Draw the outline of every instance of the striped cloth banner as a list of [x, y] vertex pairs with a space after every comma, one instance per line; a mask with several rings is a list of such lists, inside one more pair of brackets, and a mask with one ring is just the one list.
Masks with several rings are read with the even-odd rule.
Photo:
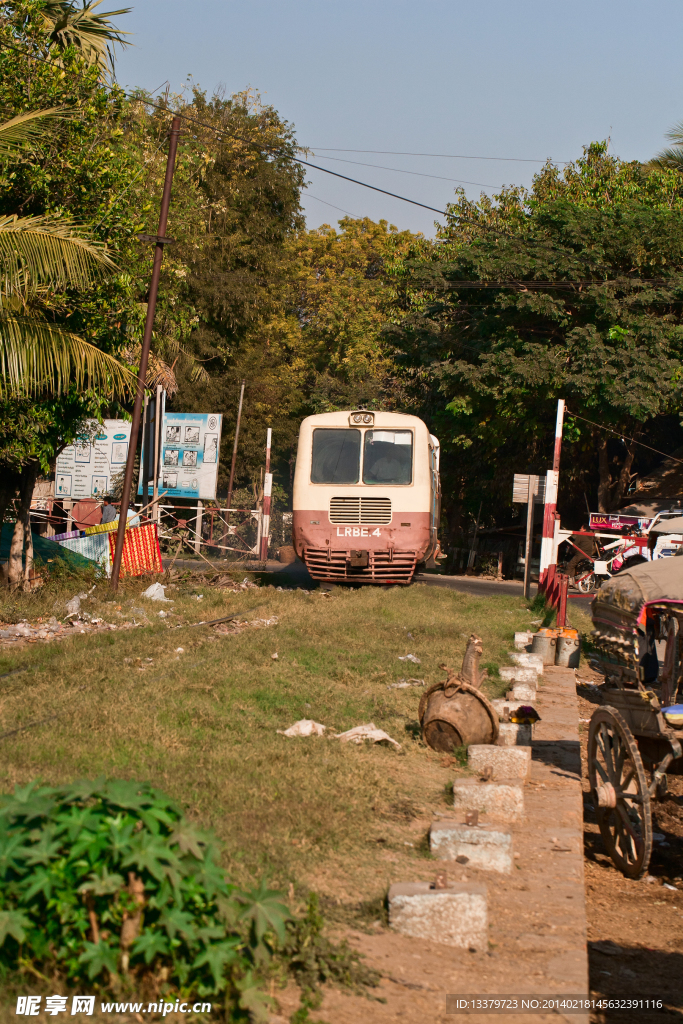
[[[131, 528], [126, 531], [122, 555], [120, 576], [138, 576], [146, 573], [155, 572], [162, 573], [163, 569], [157, 531], [157, 523], [150, 523], [145, 525]], [[116, 536], [110, 532], [108, 536], [111, 561], [113, 565], [116, 543]]]
[[85, 536], [77, 534], [75, 538], [71, 538], [60, 542], [61, 546], [77, 553], [88, 559], [101, 565], [105, 570], [108, 576], [111, 574], [111, 564], [108, 540], [107, 536]]

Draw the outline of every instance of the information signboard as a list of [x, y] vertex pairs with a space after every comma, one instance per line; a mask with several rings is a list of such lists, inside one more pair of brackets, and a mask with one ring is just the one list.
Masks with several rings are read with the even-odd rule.
[[95, 420], [88, 421], [86, 429], [74, 444], [67, 446], [56, 459], [55, 478], [55, 499], [103, 498], [109, 491], [113, 478], [122, 472], [126, 463], [131, 430], [131, 422], [123, 420], [106, 419], [102, 425]]
[[[216, 493], [222, 421], [222, 414], [173, 413], [166, 411], [163, 417], [160, 449], [158, 490], [167, 492], [167, 499], [178, 497], [205, 500], [215, 499]], [[142, 482], [138, 488], [138, 494], [142, 494]]]

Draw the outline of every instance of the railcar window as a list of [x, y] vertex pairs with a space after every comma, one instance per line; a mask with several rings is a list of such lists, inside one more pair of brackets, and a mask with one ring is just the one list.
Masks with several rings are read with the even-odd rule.
[[346, 428], [338, 429], [320, 428], [313, 431], [311, 482], [323, 484], [354, 484], [359, 482], [360, 462], [360, 430]]
[[413, 436], [411, 431], [368, 430], [365, 434], [364, 453], [363, 484], [408, 484], [412, 483]]

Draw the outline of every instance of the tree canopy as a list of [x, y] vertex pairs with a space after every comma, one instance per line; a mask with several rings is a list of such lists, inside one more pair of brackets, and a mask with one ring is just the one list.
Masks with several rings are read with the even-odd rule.
[[[652, 170], [608, 156], [605, 144], [595, 144], [563, 172], [548, 164], [535, 179], [532, 191], [509, 189], [492, 201], [468, 202], [463, 196], [449, 208], [449, 220], [429, 258], [411, 261], [411, 278], [426, 296], [422, 304], [391, 328], [391, 337], [414, 384], [414, 394], [447, 444], [452, 485], [473, 506], [484, 492], [508, 504], [513, 471], [544, 471], [550, 459], [557, 398], [565, 398], [571, 412], [631, 437], [641, 437], [654, 421], [676, 414], [683, 403], [680, 365], [683, 354], [683, 232], [680, 213], [683, 205], [683, 180], [672, 170]], [[614, 452], [605, 433], [569, 415], [562, 480], [565, 490], [596, 492], [602, 510], [619, 506], [626, 492], [635, 450], [631, 442]]]

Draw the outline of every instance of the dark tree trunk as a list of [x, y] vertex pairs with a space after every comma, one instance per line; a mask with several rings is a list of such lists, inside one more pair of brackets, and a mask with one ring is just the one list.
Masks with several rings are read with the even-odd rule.
[[598, 456], [599, 479], [598, 492], [598, 512], [610, 512], [612, 482], [608, 459], [608, 438], [604, 435], [599, 437], [597, 442]]
[[619, 476], [613, 485], [609, 511], [617, 509], [622, 505], [625, 496], [627, 492], [631, 477], [631, 470], [635, 456], [637, 444], [634, 441], [629, 444], [626, 457], [620, 471]]
[[17, 589], [23, 582], [24, 578], [23, 555], [25, 544], [27, 549], [26, 577], [30, 571], [30, 560], [32, 556], [32, 547], [30, 535], [30, 505], [39, 467], [39, 463], [31, 463], [23, 468], [21, 473], [19, 491], [19, 498], [17, 504], [17, 517], [11, 542], [8, 566], [8, 580], [10, 589]]

